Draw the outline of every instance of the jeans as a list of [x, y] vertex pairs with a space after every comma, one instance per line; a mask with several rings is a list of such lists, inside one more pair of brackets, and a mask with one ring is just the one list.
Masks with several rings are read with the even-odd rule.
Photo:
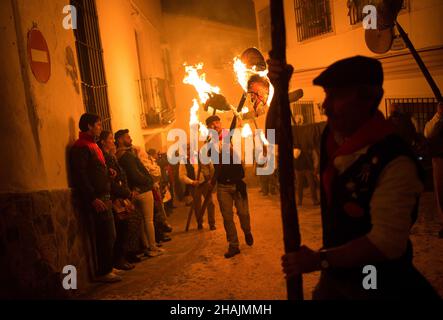
[[140, 211], [141, 211], [144, 218], [144, 228], [142, 228], [142, 237], [143, 245], [147, 248], [151, 250], [156, 248], [155, 236], [154, 221], [154, 201], [152, 191], [148, 191], [137, 196], [135, 202], [135, 204]]
[[110, 202], [110, 197], [107, 196], [100, 198], [107, 206], [107, 210], [103, 212], [98, 212], [93, 208], [91, 208], [93, 214], [95, 231], [95, 242], [97, 262], [96, 276], [101, 276], [105, 275], [112, 271], [113, 267], [114, 244], [116, 237], [116, 233], [114, 219]]
[[239, 242], [233, 214], [233, 206], [235, 205], [238, 217], [239, 217], [241, 227], [244, 233], [247, 234], [251, 233], [250, 218], [248, 204], [248, 200], [242, 197], [236, 189], [236, 184], [220, 184], [219, 182], [217, 189], [217, 197], [224, 222], [224, 226], [229, 246], [234, 248], [239, 247]]

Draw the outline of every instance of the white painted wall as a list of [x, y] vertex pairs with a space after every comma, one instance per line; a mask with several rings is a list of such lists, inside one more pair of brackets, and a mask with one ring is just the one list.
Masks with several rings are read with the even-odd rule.
[[[58, 189], [67, 188], [68, 182], [66, 163], [66, 151], [68, 146], [77, 136], [77, 122], [84, 109], [80, 91], [76, 91], [73, 80], [68, 71], [74, 70], [68, 65], [66, 51], [70, 47], [74, 53], [75, 65], [77, 66], [74, 37], [72, 30], [65, 30], [62, 25], [62, 10], [67, 1], [55, 0], [29, 1], [25, 0], [13, 1], [4, 1], [0, 2], [0, 30], [2, 42], [0, 65], [3, 74], [0, 81], [2, 106], [0, 113], [3, 152], [0, 162], [0, 192], [18, 192], [45, 189]], [[51, 67], [51, 77], [46, 84], [38, 83], [31, 72], [26, 51], [28, 31], [33, 27], [34, 22], [46, 39], [50, 51]]]
[[[305, 94], [303, 99], [319, 103], [324, 99], [323, 89], [312, 86], [312, 80], [326, 67], [337, 60], [356, 55], [362, 55], [381, 58], [385, 73], [385, 97], [433, 97], [432, 91], [427, 84], [408, 50], [392, 51], [384, 55], [376, 55], [367, 48], [364, 39], [364, 31], [361, 25], [350, 26], [347, 4], [347, 0], [331, 0], [332, 20], [333, 32], [301, 42], [297, 42], [294, 5], [294, 0], [284, 0], [287, 38], [287, 61], [295, 67], [295, 73], [291, 82], [291, 89], [303, 88]], [[443, 88], [443, 36], [443, 1], [437, 0], [408, 0], [410, 4], [409, 11], [400, 13], [398, 20], [408, 34], [415, 47], [419, 50], [427, 48], [441, 48], [433, 53], [420, 53], [438, 85]], [[254, 0], [256, 13], [269, 5], [269, 0]], [[324, 119], [317, 113], [317, 120]], [[392, 57], [402, 53], [404, 56]], [[384, 103], [380, 107], [384, 112]]]

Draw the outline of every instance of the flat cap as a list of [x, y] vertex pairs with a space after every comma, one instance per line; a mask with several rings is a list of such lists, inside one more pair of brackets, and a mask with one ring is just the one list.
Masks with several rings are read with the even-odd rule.
[[117, 140], [122, 136], [125, 134], [129, 133], [129, 130], [127, 129], [120, 129], [122, 130], [118, 130], [114, 135], [114, 139]]
[[359, 85], [367, 85], [382, 86], [383, 82], [383, 71], [381, 63], [376, 59], [363, 56], [356, 56], [337, 61], [328, 67], [318, 76], [313, 80], [313, 84], [326, 88], [345, 87]]
[[220, 119], [217, 115], [213, 115], [209, 117], [208, 117], [205, 122], [206, 122], [206, 126], [209, 126], [212, 122], [216, 121], [220, 121]]

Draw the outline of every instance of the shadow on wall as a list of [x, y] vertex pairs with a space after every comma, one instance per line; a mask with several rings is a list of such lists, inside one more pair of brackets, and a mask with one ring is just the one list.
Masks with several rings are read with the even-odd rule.
[[69, 158], [70, 160], [70, 150], [74, 142], [76, 141], [77, 137], [77, 133], [76, 124], [73, 118], [71, 116], [68, 121], [68, 124], [69, 136], [65, 151], [65, 161], [67, 173], [68, 181], [68, 185], [71, 189], [73, 187], [71, 171], [70, 163]]
[[[73, 298], [88, 288], [94, 271], [95, 265], [92, 252], [93, 242], [89, 236], [91, 224], [90, 217], [82, 207], [78, 197], [71, 188], [61, 190], [47, 190], [35, 192], [0, 194], [0, 299], [60, 299]], [[77, 272], [77, 278], [78, 290], [67, 291], [63, 287], [63, 268], [68, 265], [76, 266]], [[69, 186], [72, 187], [70, 171], [69, 156], [71, 147], [76, 138], [76, 126], [73, 118], [69, 118], [69, 139], [66, 146], [66, 165], [68, 172]]]
[[66, 58], [65, 62], [66, 72], [67, 76], [72, 80], [72, 83], [77, 94], [80, 94], [80, 89], [79, 85], [77, 68], [75, 62], [75, 58], [74, 53], [71, 47], [67, 46], [65, 49], [65, 54]]

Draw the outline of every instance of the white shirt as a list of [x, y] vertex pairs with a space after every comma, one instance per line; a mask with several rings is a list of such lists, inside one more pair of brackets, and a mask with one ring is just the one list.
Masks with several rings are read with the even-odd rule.
[[432, 119], [427, 122], [424, 129], [424, 134], [426, 138], [433, 138], [437, 136], [443, 129], [443, 116], [442, 116], [437, 112]]

